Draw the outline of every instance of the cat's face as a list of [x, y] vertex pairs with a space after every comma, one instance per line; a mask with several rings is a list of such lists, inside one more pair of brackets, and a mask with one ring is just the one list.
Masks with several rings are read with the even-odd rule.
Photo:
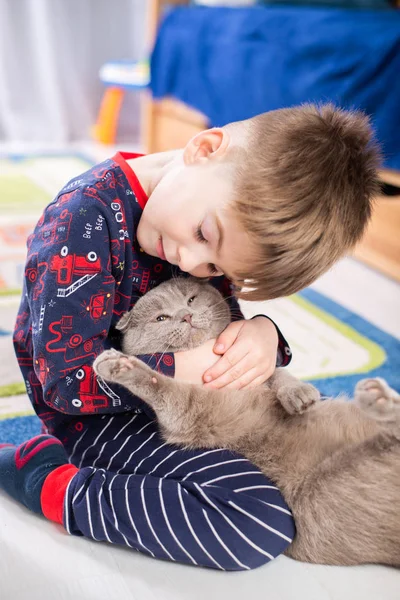
[[230, 323], [230, 313], [229, 308], [219, 292], [207, 283], [201, 282], [193, 278], [176, 278], [163, 283], [156, 287], [140, 298], [131, 311], [125, 313], [116, 326], [123, 334], [122, 348], [125, 353], [135, 355], [156, 352], [174, 352], [193, 348], [217, 336]]

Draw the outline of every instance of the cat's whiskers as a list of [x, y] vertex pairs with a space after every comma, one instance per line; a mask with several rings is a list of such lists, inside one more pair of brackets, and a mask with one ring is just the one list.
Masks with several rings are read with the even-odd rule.
[[[226, 316], [226, 310], [221, 307], [221, 309], [217, 309], [216, 311], [214, 307], [207, 307], [204, 311], [197, 313], [197, 316], [202, 316], [211, 315], [213, 319], [213, 320], [221, 318]], [[236, 317], [243, 318], [239, 309], [234, 309], [230, 311], [231, 316]]]
[[159, 363], [162, 360], [166, 352], [168, 352], [169, 348], [171, 348], [172, 344], [170, 343], [169, 343], [164, 350], [160, 352], [160, 351], [155, 352], [150, 355], [152, 356], [150, 357], [155, 358], [156, 353], [157, 354], [161, 354], [160, 358], [159, 359]]
[[212, 309], [213, 310], [217, 307], [222, 304], [226, 304], [227, 300], [234, 297], [234, 295], [232, 295], [225, 298], [222, 298], [221, 301], [220, 301], [215, 304], [211, 306], [207, 306], [204, 310], [197, 314], [201, 314], [208, 311]]

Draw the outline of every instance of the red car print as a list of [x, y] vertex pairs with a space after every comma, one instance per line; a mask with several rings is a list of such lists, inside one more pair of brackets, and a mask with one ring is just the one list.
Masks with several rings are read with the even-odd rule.
[[60, 254], [53, 257], [50, 264], [50, 271], [57, 273], [56, 280], [59, 285], [68, 285], [72, 283], [73, 276], [77, 275], [81, 277], [85, 275], [93, 275], [101, 272], [101, 265], [100, 260], [94, 251], [89, 252], [86, 256], [79, 256], [75, 254], [68, 254], [68, 247], [64, 246], [61, 250]]
[[37, 357], [34, 361], [34, 369], [36, 376], [40, 382], [42, 386], [44, 386], [50, 374], [50, 369], [46, 360], [44, 357]]
[[89, 303], [88, 305], [85, 301], [83, 305], [86, 311], [90, 316], [94, 322], [99, 321], [102, 317], [106, 316], [112, 294], [108, 292], [101, 291], [97, 294], [91, 296]]
[[78, 369], [76, 376], [79, 382], [79, 389], [78, 398], [74, 398], [72, 401], [73, 407], [80, 408], [82, 413], [97, 413], [100, 408], [107, 408], [110, 404], [110, 398], [103, 394], [99, 393], [98, 385], [95, 373], [91, 367], [85, 365]]

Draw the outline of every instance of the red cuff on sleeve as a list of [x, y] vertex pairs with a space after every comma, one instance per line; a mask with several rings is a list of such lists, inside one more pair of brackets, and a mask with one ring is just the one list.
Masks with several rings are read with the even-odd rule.
[[63, 524], [63, 509], [65, 494], [69, 483], [79, 469], [75, 466], [69, 463], [61, 466], [53, 470], [46, 478], [43, 485], [41, 493], [41, 506], [44, 516], [50, 520], [58, 523]]

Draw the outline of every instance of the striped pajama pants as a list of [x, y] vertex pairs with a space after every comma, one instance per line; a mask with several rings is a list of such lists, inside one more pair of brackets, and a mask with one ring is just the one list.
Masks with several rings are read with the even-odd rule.
[[244, 570], [258, 567], [282, 553], [294, 537], [295, 530], [292, 516], [278, 488], [251, 463], [243, 457], [225, 449], [186, 450], [165, 443], [161, 438], [156, 422], [143, 412], [90, 418], [90, 425], [64, 442], [72, 463], [81, 468], [70, 482], [65, 496], [63, 521], [67, 531], [72, 534], [130, 547], [153, 557], [224, 570]]

